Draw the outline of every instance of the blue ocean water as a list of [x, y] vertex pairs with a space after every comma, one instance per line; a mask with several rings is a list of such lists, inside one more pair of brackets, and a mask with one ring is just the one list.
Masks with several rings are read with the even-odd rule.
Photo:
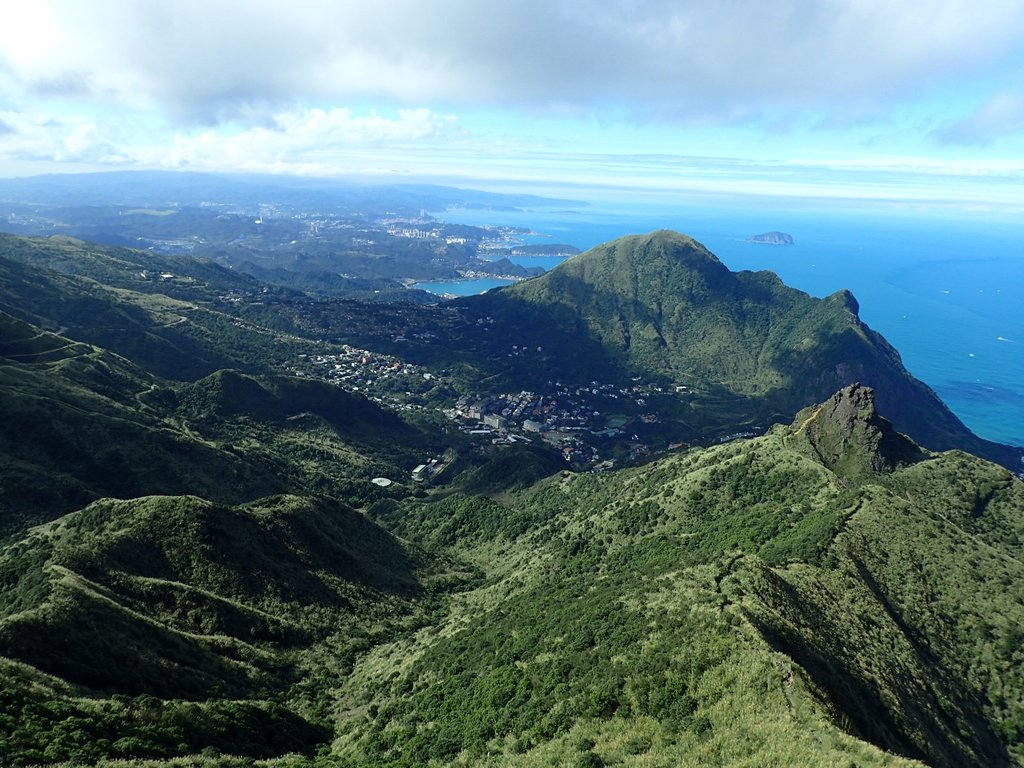
[[[613, 200], [574, 210], [474, 211], [441, 212], [435, 215], [451, 222], [528, 227], [544, 236], [531, 242], [565, 242], [584, 249], [621, 236], [666, 228], [690, 234], [714, 252], [731, 270], [773, 270], [788, 284], [820, 298], [846, 287], [859, 299], [861, 318], [898, 349], [908, 370], [933, 388], [969, 428], [984, 438], [1024, 446], [1024, 229], [1019, 222], [980, 214], [862, 208], [813, 211], [780, 204], [718, 207]], [[773, 229], [793, 235], [794, 246], [774, 246], [747, 242], [749, 236]]]
[[466, 296], [479, 294], [491, 289], [512, 284], [512, 280], [496, 278], [480, 278], [450, 281], [435, 281], [416, 283], [413, 287], [436, 294], [443, 295]]

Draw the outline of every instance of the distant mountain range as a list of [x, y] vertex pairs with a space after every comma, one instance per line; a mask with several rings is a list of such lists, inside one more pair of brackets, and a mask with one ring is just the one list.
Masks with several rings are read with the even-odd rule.
[[[4, 765], [268, 766], [599, 765], [1013, 766], [1024, 761], [1024, 564], [1024, 483], [989, 457], [1020, 471], [1020, 451], [972, 436], [929, 389], [906, 373], [895, 350], [862, 322], [849, 292], [815, 300], [766, 273], [732, 273], [700, 244], [678, 233], [657, 232], [617, 240], [571, 258], [549, 273], [485, 295], [433, 306], [316, 298], [198, 260], [57, 238], [0, 237], [0, 758]], [[655, 447], [614, 472], [574, 471], [539, 432], [506, 446], [496, 431], [474, 436], [443, 412], [456, 400], [505, 389], [572, 393], [596, 390]]]
[[[113, 246], [125, 246], [167, 255], [190, 255], [255, 277], [263, 283], [293, 289], [313, 295], [380, 301], [431, 301], [432, 295], [408, 287], [416, 281], [458, 279], [463, 273], [528, 276], [532, 269], [493, 258], [513, 254], [513, 245], [530, 251], [533, 247], [512, 236], [514, 228], [488, 228], [445, 223], [443, 212], [450, 209], [517, 211], [555, 206], [585, 207], [583, 202], [516, 194], [504, 194], [426, 184], [385, 184], [344, 179], [166, 172], [117, 172], [0, 179], [0, 219], [9, 232], [24, 235], [64, 235]], [[569, 246], [552, 244], [558, 253], [575, 251]]]
[[417, 213], [420, 209], [439, 210], [452, 206], [506, 210], [523, 207], [570, 206], [575, 208], [588, 205], [581, 201], [542, 197], [537, 195], [500, 193], [428, 184], [382, 184], [375, 181], [253, 174], [222, 174], [157, 171], [130, 171], [77, 174], [55, 174], [18, 178], [0, 179], [0, 199], [27, 205], [58, 206], [80, 206], [86, 200], [88, 205], [191, 206], [214, 202], [229, 205], [256, 207], [271, 203], [308, 209], [342, 209], [356, 207], [364, 213], [384, 212]]

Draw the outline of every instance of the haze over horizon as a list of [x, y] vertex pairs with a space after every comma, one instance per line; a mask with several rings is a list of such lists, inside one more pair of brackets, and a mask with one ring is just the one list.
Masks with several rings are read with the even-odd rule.
[[430, 4], [385, 0], [370, 7], [310, 0], [290, 6], [268, 0], [240, 7], [224, 0], [146, 3], [51, 1], [8, 5], [0, 35], [0, 176], [134, 169], [265, 172], [331, 176], [367, 175], [483, 185], [529, 181], [699, 193], [872, 200], [1018, 210], [1024, 206], [1024, 95], [1024, 6], [1009, 0], [887, 3], [801, 0], [738, 2], [594, 2], [487, 4], [450, 0]]

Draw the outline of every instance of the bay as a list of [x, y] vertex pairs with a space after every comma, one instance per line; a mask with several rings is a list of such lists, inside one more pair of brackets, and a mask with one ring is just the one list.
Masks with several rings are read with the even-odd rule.
[[427, 291], [439, 295], [464, 296], [476, 295], [492, 289], [509, 285], [515, 281], [507, 279], [495, 278], [477, 278], [470, 279], [447, 281], [433, 281], [416, 283], [412, 287]]

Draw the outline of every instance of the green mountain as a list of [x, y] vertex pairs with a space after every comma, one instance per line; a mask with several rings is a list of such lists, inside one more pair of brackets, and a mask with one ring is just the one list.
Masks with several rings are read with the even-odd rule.
[[63, 237], [29, 238], [0, 235], [0, 308], [26, 322], [114, 351], [157, 375], [182, 380], [196, 379], [222, 368], [267, 370], [271, 364], [318, 348], [312, 341], [295, 336], [284, 312], [267, 311], [266, 300], [272, 298], [283, 304], [305, 299], [277, 288], [276, 293], [250, 278], [195, 259], [157, 255], [149, 252], [103, 246]]
[[[309, 751], [331, 735], [316, 700], [343, 678], [358, 651], [418, 623], [432, 582], [445, 573], [431, 558], [401, 543], [342, 503], [293, 497], [271, 497], [244, 506], [227, 507], [192, 497], [147, 497], [124, 501], [104, 500], [29, 532], [15, 544], [0, 551], [0, 581], [3, 585], [0, 647], [7, 673], [0, 684], [0, 718], [5, 724], [0, 746], [6, 766], [69, 760], [78, 765], [104, 758], [166, 756], [212, 750], [255, 757]], [[309, 696], [282, 696], [298, 681], [318, 687]]]
[[[1023, 451], [980, 439], [971, 433], [928, 387], [907, 373], [896, 351], [857, 317], [857, 303], [847, 291], [819, 300], [786, 286], [772, 273], [731, 272], [693, 239], [668, 231], [621, 239], [572, 258], [551, 272], [505, 289], [455, 302], [457, 323], [446, 308], [378, 306], [352, 301], [315, 300], [283, 289], [270, 289], [246, 276], [200, 260], [97, 245], [72, 239], [0, 236], [0, 308], [40, 327], [114, 351], [160, 377], [191, 381], [227, 367], [253, 372], [279, 369], [303, 354], [322, 354], [326, 337], [393, 354], [437, 368], [454, 370], [464, 391], [528, 388], [543, 390], [556, 378], [582, 385], [594, 380], [624, 383], [639, 376], [681, 395], [660, 400], [667, 442], [762, 429], [858, 380], [875, 388], [881, 411], [903, 431], [932, 449], [960, 448], [1017, 469]], [[508, 357], [512, 343], [537, 354]]]
[[[0, 761], [3, 765], [299, 766], [1024, 765], [1024, 484], [1006, 469], [962, 451], [930, 451], [943, 434], [959, 446], [980, 445], [900, 363], [895, 351], [859, 320], [848, 293], [815, 301], [765, 273], [731, 273], [691, 239], [659, 232], [593, 249], [546, 276], [439, 310], [393, 306], [366, 316], [388, 319], [387, 337], [411, 355], [453, 355], [463, 375], [486, 372], [495, 382], [642, 378], [687, 389], [671, 418], [739, 427], [788, 413], [761, 436], [678, 452], [618, 472], [574, 473], [538, 443], [474, 447], [425, 418], [415, 423], [335, 384], [273, 372], [276, 355], [320, 343], [300, 332], [305, 310], [359, 312], [363, 305], [307, 302], [289, 294], [235, 311], [217, 297], [230, 288], [217, 269], [165, 288], [131, 276], [148, 255], [72, 242], [34, 241], [0, 259], [0, 419]], [[414, 465], [451, 447], [431, 486], [402, 482]], [[935, 438], [914, 442], [890, 418]], [[531, 355], [506, 355], [526, 338]], [[384, 489], [369, 481], [379, 475], [399, 480]], [[181, 373], [192, 350], [203, 363]], [[238, 329], [225, 337], [211, 318]]]
[[596, 475], [564, 473], [488, 497], [450, 489], [427, 497], [377, 500], [362, 514], [339, 502], [279, 496], [233, 507], [184, 496], [101, 501], [16, 537], [0, 550], [0, 654], [7, 658], [0, 713], [9, 728], [0, 747], [12, 765], [198, 755], [196, 765], [243, 765], [216, 752], [273, 760], [268, 765], [910, 765], [914, 760], [937, 766], [1022, 764], [1024, 742], [1023, 565], [1017, 556], [1024, 529], [1024, 485], [1006, 470], [961, 452], [931, 454], [899, 434], [875, 411], [873, 391], [853, 385], [761, 437], [664, 457], [643, 467]]
[[881, 413], [923, 445], [938, 450], [961, 448], [1012, 467], [1019, 467], [1022, 451], [980, 439], [971, 433], [927, 386], [910, 376], [895, 349], [859, 319], [856, 299], [846, 290], [820, 300], [784, 285], [773, 272], [732, 272], [697, 241], [675, 232], [662, 231], [618, 239], [572, 258], [540, 277], [460, 302], [473, 317], [494, 317], [490, 339], [512, 338], [530, 348], [544, 349], [543, 367], [533, 373], [579, 381], [640, 375], [686, 390], [687, 407], [679, 417], [691, 425], [760, 426], [791, 418], [797, 410], [827, 397], [840, 388], [858, 381], [875, 388]]

